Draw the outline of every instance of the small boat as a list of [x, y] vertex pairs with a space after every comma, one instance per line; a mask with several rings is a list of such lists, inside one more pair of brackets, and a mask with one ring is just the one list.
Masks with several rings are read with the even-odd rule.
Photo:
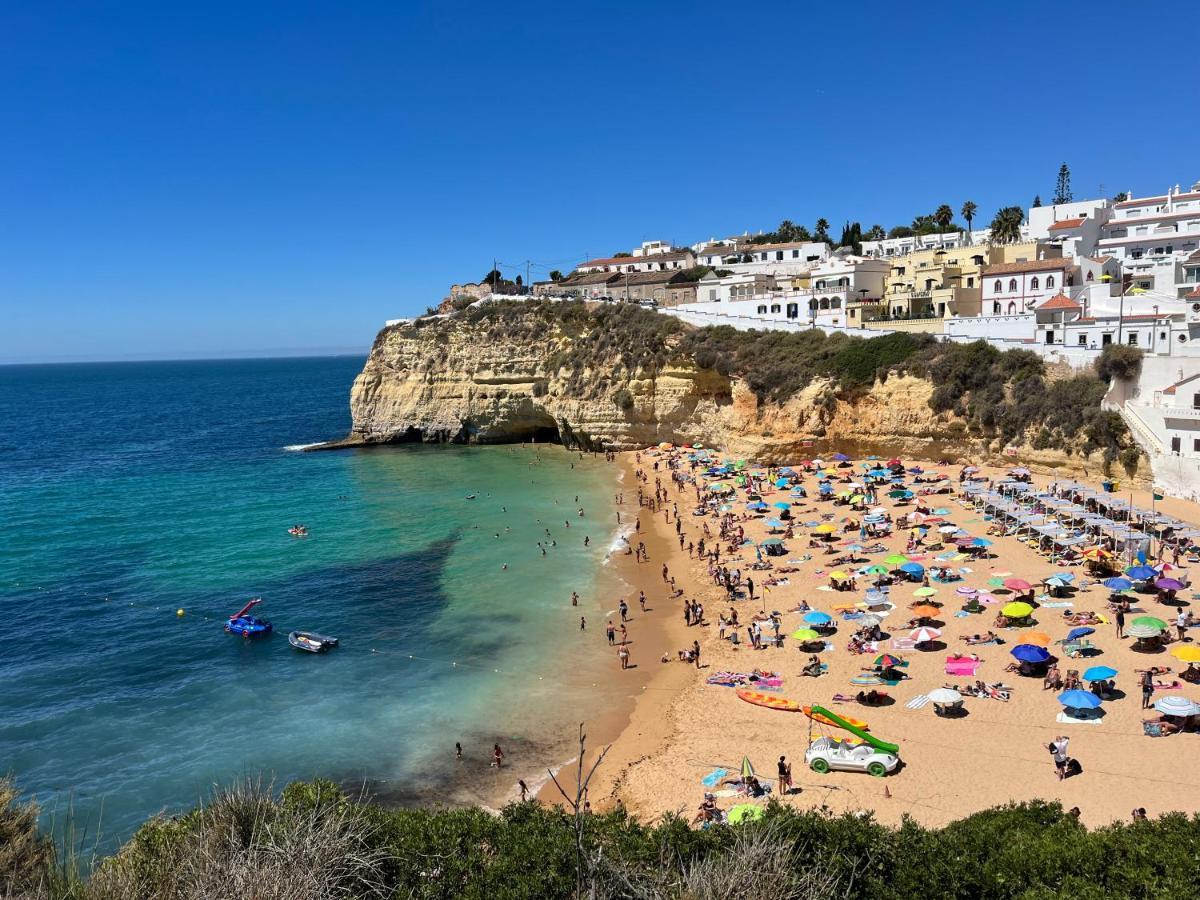
[[472, 500], [476, 499], [477, 495], [478, 494], [471, 494], [467, 495], [463, 498], [466, 500]]
[[293, 631], [288, 634], [288, 643], [296, 649], [312, 653], [321, 653], [339, 645], [338, 639], [312, 632]]
[[301, 526], [295, 526], [288, 529], [289, 534], [296, 537], [301, 537], [308, 536], [308, 531], [307, 526]]
[[274, 628], [270, 622], [249, 614], [254, 607], [261, 603], [261, 599], [257, 598], [248, 602], [244, 608], [237, 613], [229, 617], [224, 627], [225, 632], [248, 638], [263, 636], [272, 632]]

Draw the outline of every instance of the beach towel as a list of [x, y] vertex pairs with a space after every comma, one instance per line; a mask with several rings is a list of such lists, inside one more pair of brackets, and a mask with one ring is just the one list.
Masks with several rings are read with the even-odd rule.
[[851, 683], [857, 685], [877, 685], [885, 683], [878, 676], [865, 674], [852, 677], [850, 680]]
[[1102, 717], [1098, 716], [1086, 718], [1080, 718], [1066, 714], [1065, 712], [1059, 712], [1056, 717], [1056, 723], [1067, 725], [1098, 725], [1102, 723]]
[[920, 694], [909, 700], [906, 704], [907, 708], [915, 710], [920, 709], [929, 703], [929, 697], [924, 694]]
[[1049, 602], [1040, 603], [1040, 606], [1044, 608], [1072, 608], [1074, 605], [1073, 601], [1051, 601]]
[[964, 618], [969, 617], [970, 613], [969, 613], [964, 610], [961, 610], [953, 614], [955, 618]]
[[950, 675], [970, 677], [974, 676], [981, 665], [982, 661], [967, 659], [954, 660], [947, 658], [945, 666], [945, 673]]
[[908, 638], [892, 638], [891, 643], [892, 649], [899, 650], [910, 650], [915, 649], [916, 642]]
[[1177, 680], [1169, 684], [1165, 683], [1155, 682], [1153, 686], [1153, 690], [1172, 690], [1181, 689], [1183, 686], [1182, 682]]
[[708, 787], [712, 787], [716, 785], [724, 778], [728, 776], [730, 772], [724, 768], [716, 767], [709, 774], [703, 777], [701, 781], [703, 786]]

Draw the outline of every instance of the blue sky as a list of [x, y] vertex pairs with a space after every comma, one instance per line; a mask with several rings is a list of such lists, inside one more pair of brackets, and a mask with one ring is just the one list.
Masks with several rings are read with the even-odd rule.
[[414, 313], [441, 298], [452, 281], [479, 279], [495, 257], [512, 265], [534, 260], [533, 277], [652, 238], [685, 242], [793, 221], [905, 223], [941, 203], [974, 199], [985, 222], [997, 207], [1051, 196], [1059, 163], [1070, 163], [1076, 198], [1129, 189], [1141, 194], [1200, 179], [1200, 9], [1194, 3], [964, 4], [731, 4], [315, 3], [286, 2], [4, 4], [0, 11], [0, 362], [366, 349], [384, 319]]

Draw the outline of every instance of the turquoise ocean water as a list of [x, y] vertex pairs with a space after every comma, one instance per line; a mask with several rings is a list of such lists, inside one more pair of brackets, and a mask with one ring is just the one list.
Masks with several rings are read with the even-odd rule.
[[[574, 723], [601, 701], [592, 687], [613, 664], [601, 642], [602, 613], [616, 604], [597, 587], [615, 531], [611, 502], [616, 477], [606, 463], [553, 447], [401, 447], [314, 453], [297, 452], [296, 446], [343, 435], [349, 429], [348, 392], [361, 358], [0, 367], [0, 610], [9, 631], [0, 653], [0, 766], [57, 816], [73, 806], [76, 829], [99, 830], [105, 846], [125, 837], [149, 814], [192, 806], [218, 784], [248, 777], [275, 783], [317, 775], [367, 787], [385, 800], [495, 801], [563, 755]], [[256, 595], [277, 631], [265, 640], [250, 642], [222, 633], [223, 619]], [[293, 627], [338, 635], [343, 646], [322, 657], [298, 653], [285, 643]], [[493, 740], [500, 740], [515, 768], [498, 775], [485, 765]], [[292, 539], [286, 528], [302, 521], [311, 537]], [[453, 742], [462, 741], [467, 759], [455, 762]], [[585, 596], [580, 609], [569, 606], [572, 589]], [[536, 542], [558, 542], [543, 557]], [[595, 630], [579, 632], [581, 613]]]

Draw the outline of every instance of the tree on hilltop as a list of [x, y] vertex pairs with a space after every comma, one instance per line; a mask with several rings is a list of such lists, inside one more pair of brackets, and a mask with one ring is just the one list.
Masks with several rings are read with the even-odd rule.
[[1019, 241], [1021, 236], [1020, 230], [1024, 220], [1024, 212], [1020, 206], [1012, 206], [999, 209], [993, 219], [990, 226], [992, 242], [1002, 244], [1015, 243]]
[[1056, 192], [1053, 201], [1055, 205], [1070, 203], [1073, 198], [1070, 186], [1070, 170], [1067, 164], [1063, 161], [1058, 173], [1056, 185]]
[[937, 227], [939, 235], [944, 234], [949, 228], [953, 220], [953, 209], [947, 204], [942, 204], [935, 211], [932, 218]]

